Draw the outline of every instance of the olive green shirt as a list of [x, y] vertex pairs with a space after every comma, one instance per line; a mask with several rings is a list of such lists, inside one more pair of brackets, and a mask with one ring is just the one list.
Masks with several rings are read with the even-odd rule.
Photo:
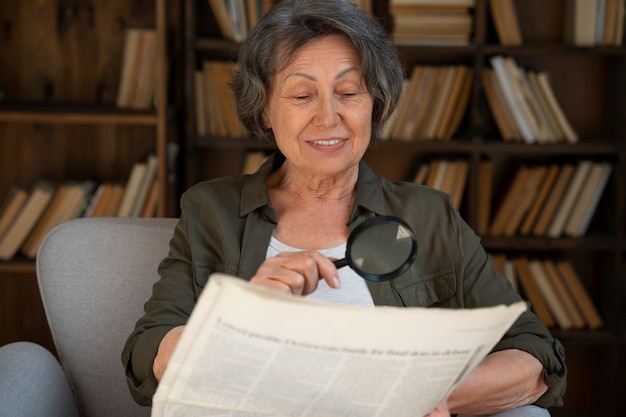
[[[152, 295], [145, 305], [145, 315], [139, 319], [123, 350], [122, 358], [130, 390], [137, 403], [150, 406], [157, 384], [151, 369], [161, 339], [173, 327], [185, 324], [210, 274], [218, 272], [234, 275], [249, 280], [264, 260], [272, 232], [276, 224], [276, 215], [271, 205], [266, 184], [267, 175], [282, 164], [284, 157], [276, 152], [255, 174], [221, 178], [200, 183], [186, 191], [181, 199], [181, 216], [170, 243], [170, 253], [159, 265], [160, 280], [155, 284]], [[455, 210], [448, 195], [433, 189], [410, 182], [393, 183], [376, 175], [365, 163], [361, 161], [356, 188], [357, 198], [348, 224], [351, 229], [368, 217], [378, 215], [392, 215], [403, 219], [411, 226], [417, 238], [417, 258], [409, 270], [393, 280], [378, 283], [367, 281], [375, 305], [457, 308], [472, 308], [514, 303], [521, 297], [491, 263], [477, 236]], [[495, 347], [494, 351], [514, 348], [528, 352], [537, 358], [544, 366], [543, 377], [549, 389], [535, 404], [545, 407], [561, 405], [566, 385], [565, 351], [562, 346], [531, 311], [526, 311], [516, 322]]]

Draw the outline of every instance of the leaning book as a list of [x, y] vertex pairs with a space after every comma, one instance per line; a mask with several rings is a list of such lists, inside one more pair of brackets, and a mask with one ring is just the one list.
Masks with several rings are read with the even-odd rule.
[[426, 414], [433, 410], [488, 353], [526, 308], [525, 302], [485, 308], [460, 310], [388, 307], [360, 307], [331, 304], [281, 293], [224, 274], [214, 274], [200, 297], [153, 398], [152, 416], [288, 417], [297, 416], [310, 417], [377, 416], [412, 417]]

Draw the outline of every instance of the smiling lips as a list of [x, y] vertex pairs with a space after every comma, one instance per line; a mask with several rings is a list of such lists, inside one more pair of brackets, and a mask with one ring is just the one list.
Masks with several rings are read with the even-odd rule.
[[313, 141], [313, 144], [321, 146], [334, 146], [340, 144], [342, 141], [338, 139], [333, 139], [331, 140], [325, 140]]

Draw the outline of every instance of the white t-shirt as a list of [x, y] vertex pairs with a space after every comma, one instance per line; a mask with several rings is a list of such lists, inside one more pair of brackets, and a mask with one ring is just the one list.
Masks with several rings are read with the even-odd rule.
[[[307, 296], [309, 298], [339, 304], [346, 304], [370, 307], [375, 306], [366, 284], [365, 280], [357, 274], [349, 267], [344, 267], [339, 269], [339, 277], [341, 285], [340, 289], [335, 289], [328, 286], [325, 280], [319, 279], [317, 290]], [[303, 250], [283, 244], [272, 236], [267, 251], [266, 258], [270, 258], [282, 252], [297, 252]], [[345, 243], [338, 246], [326, 249], [318, 250], [318, 252], [327, 257], [335, 259], [340, 259], [345, 256], [346, 246]]]

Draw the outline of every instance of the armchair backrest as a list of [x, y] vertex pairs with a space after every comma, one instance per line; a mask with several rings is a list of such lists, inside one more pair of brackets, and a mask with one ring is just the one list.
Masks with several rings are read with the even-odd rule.
[[38, 284], [56, 349], [74, 392], [81, 415], [85, 417], [108, 416], [150, 416], [150, 408], [136, 405], [129, 393], [121, 360], [121, 352], [126, 339], [143, 311], [143, 304], [149, 298], [153, 284], [157, 281], [157, 266], [167, 254], [176, 219], [120, 218], [80, 218], [63, 224], [52, 230], [41, 243], [36, 262]]

